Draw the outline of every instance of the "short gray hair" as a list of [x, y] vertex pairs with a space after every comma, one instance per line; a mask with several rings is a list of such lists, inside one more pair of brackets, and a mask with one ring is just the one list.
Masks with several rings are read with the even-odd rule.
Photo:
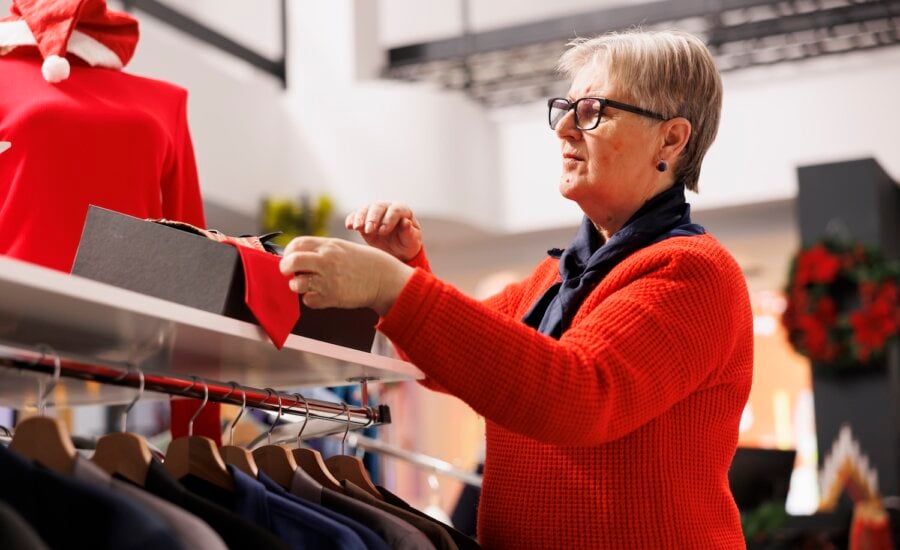
[[608, 62], [609, 78], [621, 87], [620, 91], [630, 96], [622, 100], [635, 102], [640, 107], [660, 114], [667, 118], [682, 116], [691, 122], [692, 134], [675, 167], [675, 181], [682, 181], [688, 189], [697, 192], [702, 160], [717, 135], [722, 103], [722, 82], [709, 50], [699, 38], [688, 33], [677, 31], [642, 31], [638, 29], [605, 34], [591, 39], [577, 39], [569, 44], [570, 48], [562, 55], [558, 63], [558, 70], [571, 80], [583, 68], [604, 59]]

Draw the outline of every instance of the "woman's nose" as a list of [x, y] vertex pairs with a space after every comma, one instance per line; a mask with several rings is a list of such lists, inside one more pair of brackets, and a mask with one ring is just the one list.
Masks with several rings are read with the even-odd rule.
[[558, 122], [556, 126], [555, 131], [559, 139], [578, 139], [581, 135], [581, 131], [576, 126], [575, 121], [574, 110], [569, 109]]

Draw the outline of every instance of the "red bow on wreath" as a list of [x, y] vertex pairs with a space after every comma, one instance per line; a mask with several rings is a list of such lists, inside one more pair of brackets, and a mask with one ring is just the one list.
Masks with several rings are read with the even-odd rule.
[[826, 239], [799, 252], [791, 264], [787, 289], [787, 307], [782, 317], [790, 342], [798, 352], [814, 361], [817, 365], [834, 370], [873, 365], [884, 355], [885, 348], [890, 340], [897, 337], [900, 330], [900, 301], [897, 296], [900, 283], [900, 265], [885, 260], [881, 254], [858, 243], [843, 242], [833, 239]]

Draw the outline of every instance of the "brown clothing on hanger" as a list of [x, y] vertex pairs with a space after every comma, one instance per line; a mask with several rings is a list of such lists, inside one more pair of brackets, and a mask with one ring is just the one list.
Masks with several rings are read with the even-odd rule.
[[458, 550], [458, 547], [446, 530], [434, 523], [399, 507], [377, 499], [361, 488], [346, 480], [342, 480], [341, 483], [346, 495], [393, 515], [412, 525], [426, 535], [437, 550]]

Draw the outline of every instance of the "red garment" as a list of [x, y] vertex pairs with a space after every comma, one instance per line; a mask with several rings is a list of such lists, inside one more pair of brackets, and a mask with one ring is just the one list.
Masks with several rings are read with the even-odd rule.
[[41, 76], [41, 59], [34, 47], [20, 47], [0, 59], [0, 141], [11, 141], [11, 147], [0, 155], [0, 253], [66, 272], [71, 270], [89, 204], [93, 204], [140, 218], [169, 218], [204, 227], [205, 223], [191, 141], [186, 120], [187, 91], [173, 85], [104, 68], [91, 68], [74, 56], [67, 57], [72, 66], [70, 79], [51, 85]]
[[729, 490], [727, 471], [737, 446], [739, 421], [751, 387], [753, 347], [752, 316], [745, 281], [738, 265], [713, 237], [674, 237], [636, 252], [614, 269], [585, 300], [570, 327], [557, 342], [520, 321], [538, 297], [559, 278], [557, 260], [548, 257], [529, 278], [481, 304], [418, 268], [379, 327], [433, 382], [462, 399], [487, 419], [487, 452], [478, 521], [479, 540], [486, 549], [517, 548], [744, 548], [738, 511]]
[[289, 287], [290, 278], [283, 275], [279, 268], [280, 256], [261, 250], [242, 245], [236, 240], [228, 238], [222, 242], [233, 246], [237, 249], [241, 259], [245, 281], [245, 301], [254, 316], [270, 338], [277, 349], [281, 349], [300, 317], [300, 305], [298, 297]]

